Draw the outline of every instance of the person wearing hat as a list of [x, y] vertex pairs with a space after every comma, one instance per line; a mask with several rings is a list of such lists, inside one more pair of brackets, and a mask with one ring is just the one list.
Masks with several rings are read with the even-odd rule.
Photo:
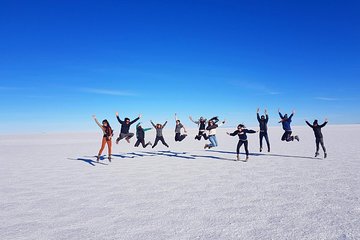
[[320, 143], [324, 152], [324, 158], [328, 157], [327, 156], [327, 154], [326, 149], [324, 145], [323, 136], [321, 130], [328, 122], [328, 121], [329, 120], [325, 119], [324, 123], [320, 125], [318, 124], [318, 120], [315, 119], [313, 123], [314, 124], [311, 124], [305, 119], [306, 124], [313, 129], [316, 141], [316, 150], [315, 157], [319, 156], [319, 145]]
[[125, 139], [129, 144], [130, 142], [130, 137], [131, 139], [134, 135], [134, 133], [131, 133], [129, 132], [130, 126], [141, 118], [141, 115], [137, 116], [139, 117], [137, 118], [132, 121], [131, 122], [129, 118], [125, 118], [124, 121], [119, 118], [119, 115], [117, 111], [116, 113], [116, 117], [118, 121], [121, 125], [121, 130], [119, 136], [116, 140], [116, 144], [118, 144], [118, 143], [121, 139], [125, 138]]

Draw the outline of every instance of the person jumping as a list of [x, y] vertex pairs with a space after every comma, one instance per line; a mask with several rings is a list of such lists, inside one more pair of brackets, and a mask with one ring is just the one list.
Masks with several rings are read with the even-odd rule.
[[281, 140], [284, 141], [291, 142], [289, 141], [294, 141], [295, 138], [298, 142], [299, 140], [299, 139], [298, 135], [292, 136], [292, 132], [290, 124], [291, 124], [292, 118], [295, 113], [295, 111], [293, 110], [291, 115], [288, 117], [288, 115], [286, 114], [283, 116], [280, 111], [280, 109], [279, 108], [278, 112], [281, 119], [279, 122], [280, 123], [282, 123], [283, 130], [285, 131], [283, 135], [282, 136]]
[[267, 145], [268, 152], [270, 152], [270, 145], [267, 131], [268, 129], [267, 124], [269, 119], [266, 108], [264, 112], [265, 113], [265, 117], [264, 115], [259, 116], [259, 107], [257, 110], [257, 119], [259, 123], [260, 130], [259, 134], [260, 146], [260, 152], [262, 152], [262, 146], [263, 138], [265, 138]]
[[166, 124], [167, 124], [167, 120], [163, 125], [159, 124], [156, 124], [156, 125], [151, 121], [150, 121], [153, 126], [156, 130], [156, 137], [154, 143], [155, 144], [151, 147], [154, 148], [156, 146], [159, 140], [167, 147], [169, 147], [169, 145], [165, 142], [162, 131]]
[[116, 144], [118, 144], [121, 139], [125, 138], [125, 139], [129, 144], [130, 142], [130, 137], [131, 139], [134, 135], [134, 133], [129, 133], [130, 126], [141, 118], [141, 115], [137, 116], [139, 117], [137, 118], [132, 121], [130, 121], [130, 119], [126, 117], [124, 120], [124, 121], [119, 118], [119, 115], [117, 111], [116, 113], [116, 117], [118, 121], [121, 125], [121, 130], [119, 136], [116, 140]]

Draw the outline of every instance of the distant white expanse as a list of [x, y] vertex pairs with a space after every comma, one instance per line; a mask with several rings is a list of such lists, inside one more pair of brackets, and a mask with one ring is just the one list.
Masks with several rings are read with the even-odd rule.
[[[250, 155], [249, 162], [235, 162], [235, 151], [238, 138], [228, 136], [224, 133], [235, 129], [218, 129], [217, 135], [219, 147], [209, 150], [203, 150], [206, 141], [193, 140], [197, 129], [190, 130], [187, 138], [182, 143], [175, 143], [173, 130], [169, 127], [165, 133], [165, 139], [170, 146], [169, 150], [160, 143], [155, 149], [134, 148], [135, 138], [131, 139], [131, 145], [122, 140], [117, 146], [113, 140], [113, 159], [110, 164], [105, 158], [96, 164], [95, 156], [99, 150], [102, 136], [101, 132], [21, 135], [0, 135], [0, 240], [27, 239], [147, 239], [292, 239], [360, 239], [360, 125], [327, 125], [323, 130], [325, 145], [328, 150], [328, 158], [324, 159], [322, 149], [319, 158], [314, 158], [315, 140], [312, 129], [305, 126], [292, 128], [300, 137], [300, 142], [281, 142], [282, 128], [273, 126], [269, 130], [271, 153], [259, 152], [258, 134], [248, 134]], [[146, 134], [146, 140], [154, 141], [154, 129]], [[102, 154], [107, 154], [106, 148]]]

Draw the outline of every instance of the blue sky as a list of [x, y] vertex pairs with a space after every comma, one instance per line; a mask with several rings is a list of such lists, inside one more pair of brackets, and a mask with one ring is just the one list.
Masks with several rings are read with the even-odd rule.
[[92, 131], [96, 128], [90, 115], [96, 114], [99, 119], [107, 118], [113, 126], [118, 127], [114, 112], [119, 111], [121, 117], [135, 118], [140, 112], [145, 122], [151, 119], [157, 122], [173, 119], [173, 115], [176, 111], [185, 124], [190, 126], [188, 115], [195, 117], [217, 115], [228, 120], [229, 127], [242, 122], [249, 126], [256, 126], [256, 107], [269, 109], [270, 125], [278, 125], [277, 108], [281, 109], [283, 113], [288, 113], [295, 109], [294, 125], [303, 125], [303, 118], [323, 120], [327, 116], [332, 124], [360, 123], [359, 103], [360, 51], [360, 3], [356, 1], [224, 1], [217, 0], [179, 1], [16, 1], [1, 1], [0, 16], [0, 132]]

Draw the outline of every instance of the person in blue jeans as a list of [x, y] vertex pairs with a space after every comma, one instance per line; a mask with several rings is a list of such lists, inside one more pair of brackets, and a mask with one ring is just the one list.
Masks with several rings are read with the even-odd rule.
[[297, 135], [293, 136], [292, 135], [292, 130], [290, 125], [291, 125], [292, 118], [295, 113], [295, 112], [293, 109], [291, 116], [290, 114], [289, 118], [287, 114], [283, 115], [281, 113], [279, 108], [278, 112], [281, 119], [280, 119], [279, 123], [282, 123], [283, 130], [285, 131], [283, 135], [282, 136], [281, 140], [284, 141], [291, 142], [289, 141], [294, 141], [295, 138], [298, 142], [299, 141], [299, 137]]
[[207, 130], [209, 131], [208, 136], [208, 138], [210, 142], [210, 144], [205, 144], [204, 149], [208, 148], [209, 149], [213, 147], [219, 146], [218, 145], [216, 137], [216, 131], [217, 127], [221, 126], [221, 125], [225, 124], [225, 120], [220, 123], [221, 124], [217, 124], [213, 121], [215, 120], [209, 120], [208, 123], [208, 125], [206, 129]]

